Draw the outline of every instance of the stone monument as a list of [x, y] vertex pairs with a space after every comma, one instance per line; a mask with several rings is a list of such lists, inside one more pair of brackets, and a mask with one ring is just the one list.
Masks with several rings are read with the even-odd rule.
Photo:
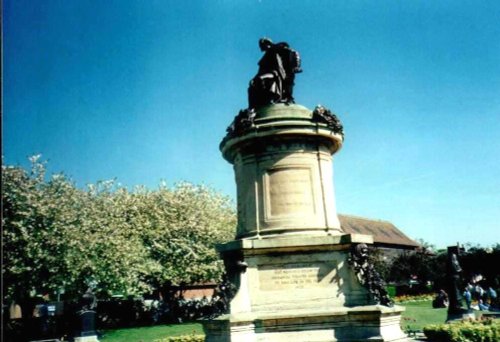
[[82, 297], [81, 302], [81, 310], [77, 312], [76, 336], [74, 336], [74, 342], [99, 342], [96, 329], [96, 318], [97, 314], [94, 310], [97, 305], [97, 301], [95, 296], [90, 286]]
[[446, 286], [449, 300], [449, 304], [447, 312], [447, 322], [465, 319], [474, 319], [475, 317], [474, 313], [464, 307], [462, 302], [463, 298], [462, 293], [464, 292], [466, 285], [463, 281], [462, 276], [462, 269], [459, 262], [459, 257], [462, 252], [463, 254], [463, 249], [458, 244], [455, 246], [451, 246], [447, 247], [447, 263]]
[[259, 71], [249, 85], [249, 108], [241, 111], [230, 126], [220, 146], [223, 157], [234, 166], [237, 189], [237, 208], [238, 220], [235, 240], [217, 247], [225, 263], [227, 277], [232, 288], [228, 313], [204, 322], [206, 341], [253, 341], [403, 341], [407, 338], [400, 328], [401, 308], [392, 305], [366, 257], [367, 245], [373, 243], [372, 236], [343, 233], [337, 216], [334, 192], [332, 157], [342, 146], [344, 140], [343, 129], [337, 117], [324, 107], [318, 106], [312, 111], [293, 102], [293, 75], [301, 70], [299, 54], [286, 43], [273, 44], [268, 38], [262, 38], [259, 45], [265, 54], [259, 64]]

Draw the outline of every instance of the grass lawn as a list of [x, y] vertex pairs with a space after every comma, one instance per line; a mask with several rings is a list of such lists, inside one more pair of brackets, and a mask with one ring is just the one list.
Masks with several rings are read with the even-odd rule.
[[[104, 335], [100, 340], [106, 342], [151, 342], [155, 340], [167, 337], [174, 336], [198, 334], [203, 334], [202, 324], [197, 323], [185, 323], [187, 324], [153, 326], [149, 327], [134, 328], [104, 331]], [[435, 309], [432, 308], [432, 302], [430, 301], [409, 302], [407, 303], [397, 304], [405, 307], [406, 309], [402, 316], [402, 326], [403, 330], [411, 329], [421, 331], [424, 326], [430, 324], [436, 324], [445, 323], [447, 312], [447, 308]]]
[[403, 330], [407, 330], [407, 326], [412, 330], [417, 330], [421, 331], [425, 325], [434, 324], [439, 324], [444, 323], [447, 317], [447, 308], [442, 308], [436, 309], [432, 308], [432, 301], [428, 301], [410, 302], [406, 303], [396, 304], [405, 307], [405, 312], [403, 312], [401, 325]]
[[102, 331], [104, 335], [98, 340], [108, 342], [152, 342], [152, 341], [167, 337], [174, 336], [198, 334], [203, 334], [203, 329], [201, 324], [197, 323], [185, 323], [187, 324], [166, 325], [162, 325], [146, 327]]

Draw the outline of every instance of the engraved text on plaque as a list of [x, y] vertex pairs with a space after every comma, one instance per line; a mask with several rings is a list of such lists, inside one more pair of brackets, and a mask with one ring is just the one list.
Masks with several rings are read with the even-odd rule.
[[268, 184], [270, 212], [270, 216], [314, 214], [314, 205], [312, 187], [311, 170], [304, 168], [285, 168], [268, 171]]
[[336, 272], [335, 268], [335, 264], [331, 263], [323, 264], [296, 263], [292, 264], [276, 266], [272, 265], [263, 266], [259, 268], [259, 272], [260, 290], [275, 290], [298, 289], [322, 286], [326, 286], [330, 284]]

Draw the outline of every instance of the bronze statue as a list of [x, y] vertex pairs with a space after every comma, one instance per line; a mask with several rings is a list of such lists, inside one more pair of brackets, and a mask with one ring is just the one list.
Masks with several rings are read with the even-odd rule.
[[259, 39], [259, 46], [264, 55], [258, 63], [259, 67], [257, 75], [251, 80], [248, 91], [249, 105], [249, 109], [256, 109], [263, 106], [274, 103], [294, 103], [293, 90], [295, 74], [302, 72], [300, 66], [301, 62], [298, 52], [290, 48], [289, 43], [283, 42], [274, 44], [270, 39], [266, 38]]
[[[248, 90], [248, 100], [249, 104], [248, 108], [240, 110], [238, 114], [230, 125], [226, 130], [227, 134], [223, 142], [227, 140], [244, 134], [255, 127], [255, 120], [258, 120], [258, 109], [264, 106], [277, 103], [283, 103], [287, 104], [294, 103], [293, 90], [295, 74], [302, 72], [301, 65], [301, 60], [298, 52], [292, 49], [287, 42], [273, 43], [269, 38], [263, 38], [259, 40], [259, 47], [264, 53], [258, 64], [259, 68], [257, 74], [250, 82]], [[312, 114], [312, 122], [324, 124], [335, 134], [339, 134], [344, 138], [343, 126], [337, 116], [324, 106], [318, 105], [314, 110]]]
[[449, 301], [448, 314], [459, 314], [465, 311], [462, 307], [461, 283], [462, 273], [462, 269], [460, 265], [458, 260], [458, 256], [460, 252], [460, 248], [457, 246], [448, 247], [447, 277], [447, 292], [449, 297]]

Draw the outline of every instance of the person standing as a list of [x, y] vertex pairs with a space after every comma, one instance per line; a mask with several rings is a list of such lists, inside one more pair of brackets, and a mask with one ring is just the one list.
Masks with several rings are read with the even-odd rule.
[[467, 309], [469, 311], [471, 311], [471, 307], [472, 297], [471, 293], [468, 287], [465, 287], [465, 291], [463, 293], [463, 297], [466, 303]]

